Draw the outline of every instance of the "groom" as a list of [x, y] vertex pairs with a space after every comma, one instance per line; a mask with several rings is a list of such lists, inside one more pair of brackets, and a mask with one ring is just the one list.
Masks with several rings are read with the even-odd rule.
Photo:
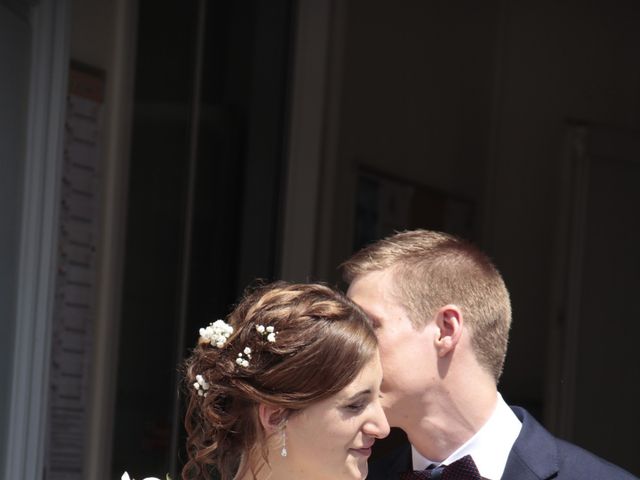
[[[371, 464], [368, 480], [385, 480], [411, 477], [411, 472], [451, 464], [470, 454], [480, 475], [490, 480], [587, 479], [632, 479], [636, 477], [582, 449], [552, 436], [524, 409], [507, 406], [497, 390], [506, 352], [511, 318], [509, 295], [502, 278], [486, 255], [469, 243], [444, 233], [419, 230], [399, 233], [363, 249], [342, 265], [345, 280], [349, 283], [348, 296], [361, 306], [373, 321], [378, 338], [384, 373], [383, 400], [389, 423], [404, 430], [411, 445], [403, 445], [393, 453]], [[415, 478], [432, 478], [421, 472]]]

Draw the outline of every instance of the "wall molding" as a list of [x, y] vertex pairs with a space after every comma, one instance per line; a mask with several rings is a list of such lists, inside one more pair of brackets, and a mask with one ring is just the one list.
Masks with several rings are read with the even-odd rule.
[[112, 441], [117, 381], [118, 346], [122, 293], [122, 278], [124, 261], [125, 233], [128, 193], [128, 172], [130, 155], [136, 42], [136, 32], [138, 1], [116, 0], [113, 7], [115, 11], [115, 23], [112, 53], [106, 68], [108, 80], [107, 84], [104, 121], [105, 125], [104, 157], [102, 163], [104, 167], [102, 191], [103, 195], [101, 237], [98, 249], [98, 283], [99, 289], [96, 308], [94, 354], [92, 361], [92, 383], [90, 390], [89, 444], [86, 451], [85, 476], [94, 480], [111, 478]]
[[321, 4], [308, 0], [298, 2], [296, 23], [295, 60], [293, 74], [293, 91], [290, 103], [290, 121], [285, 221], [283, 231], [283, 244], [279, 278], [291, 281], [328, 280], [334, 278], [337, 264], [332, 261], [334, 212], [335, 204], [333, 188], [337, 174], [337, 149], [339, 133], [340, 100], [346, 7], [342, 2], [332, 1]]
[[32, 7], [28, 17], [33, 32], [32, 41], [25, 163], [25, 181], [22, 213], [21, 244], [18, 272], [18, 287], [11, 395], [5, 477], [27, 480], [41, 479], [45, 454], [45, 441], [52, 317], [53, 311], [55, 262], [57, 258], [57, 225], [64, 132], [64, 118], [69, 58], [69, 21], [70, 5], [67, 0], [43, 0]]
[[285, 215], [282, 254], [279, 277], [291, 281], [308, 281], [314, 273], [314, 256], [318, 207], [319, 181], [323, 150], [329, 52], [329, 40], [331, 24], [331, 2], [299, 1], [297, 9], [292, 96], [290, 102], [290, 115]]

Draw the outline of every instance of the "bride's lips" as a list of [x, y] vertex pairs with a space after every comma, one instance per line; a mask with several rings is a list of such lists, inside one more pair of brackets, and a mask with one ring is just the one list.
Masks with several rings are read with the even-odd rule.
[[371, 447], [367, 447], [369, 448], [355, 448], [349, 449], [359, 455], [363, 456], [368, 457], [371, 455]]

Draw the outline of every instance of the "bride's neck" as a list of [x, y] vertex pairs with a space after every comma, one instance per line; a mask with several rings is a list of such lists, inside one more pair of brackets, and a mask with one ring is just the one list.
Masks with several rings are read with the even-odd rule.
[[[233, 480], [277, 480], [268, 464], [267, 465], [262, 458], [249, 464], [245, 455], [241, 459], [237, 474], [234, 476]], [[251, 465], [255, 466], [252, 472]]]
[[[238, 471], [233, 480], [300, 480], [294, 474], [281, 463], [280, 458], [273, 458], [269, 465], [261, 458], [249, 465], [244, 457], [240, 463]], [[255, 466], [252, 472], [251, 465]]]

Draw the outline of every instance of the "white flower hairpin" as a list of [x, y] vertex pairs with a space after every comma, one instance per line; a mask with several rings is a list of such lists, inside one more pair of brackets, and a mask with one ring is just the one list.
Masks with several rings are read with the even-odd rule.
[[[121, 478], [121, 480], [135, 480], [130, 478], [127, 472], [124, 472], [124, 473]], [[142, 480], [160, 480], [159, 478], [155, 477], [146, 477], [146, 478]], [[166, 480], [171, 480], [169, 476], [170, 475], [166, 475]]]
[[[273, 326], [265, 326], [260, 324], [255, 326], [256, 330], [262, 337], [266, 337], [266, 340], [271, 343], [275, 343], [277, 333]], [[243, 351], [238, 353], [236, 360], [236, 363], [240, 366], [244, 367], [248, 367], [250, 363], [252, 350], [247, 345]]]
[[219, 319], [212, 323], [208, 326], [199, 330], [201, 341], [205, 343], [209, 343], [216, 346], [218, 348], [222, 348], [225, 344], [233, 332], [233, 327], [224, 321]]
[[266, 335], [267, 341], [271, 343], [273, 343], [276, 341], [276, 337], [277, 333], [274, 328], [273, 326], [256, 325], [256, 329], [258, 333], [262, 335]]
[[197, 374], [199, 375], [196, 375], [196, 381], [193, 385], [196, 390], [198, 393], [198, 395], [206, 397], [211, 384], [207, 383], [204, 378], [201, 374]]
[[251, 348], [247, 347], [245, 347], [243, 351], [244, 352], [239, 352], [236, 361], [237, 364], [245, 368], [249, 366], [249, 361], [251, 358]]

